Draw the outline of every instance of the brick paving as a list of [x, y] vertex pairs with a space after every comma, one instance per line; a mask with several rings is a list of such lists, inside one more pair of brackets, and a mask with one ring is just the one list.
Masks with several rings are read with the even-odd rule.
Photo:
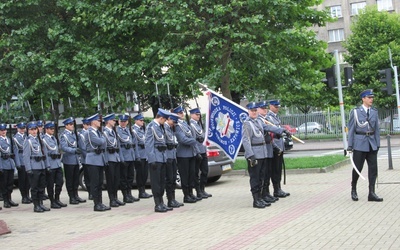
[[[368, 183], [360, 179], [358, 187], [359, 201], [354, 203], [350, 197], [351, 166], [347, 165], [326, 173], [288, 174], [287, 185], [282, 188], [292, 196], [280, 200], [271, 206], [264, 209], [253, 209], [249, 185], [249, 177], [243, 174], [231, 174], [223, 175], [220, 180], [206, 188], [214, 197], [162, 214], [153, 212], [153, 200], [147, 199], [102, 213], [94, 212], [92, 201], [75, 206], [70, 205], [66, 208], [39, 214], [32, 211], [33, 206], [21, 204], [16, 208], [0, 210], [0, 219], [6, 222], [12, 233], [0, 236], [1, 249], [133, 249], [307, 249], [400, 249], [400, 218], [398, 214], [400, 203], [399, 191], [400, 175], [400, 159], [393, 159], [394, 170], [387, 170], [387, 159], [379, 159], [379, 183], [375, 192], [385, 200], [381, 203], [367, 202]], [[15, 189], [13, 195], [15, 201], [20, 201], [19, 191]], [[62, 194], [62, 201], [68, 201], [65, 189]], [[182, 200], [182, 192], [177, 190], [177, 199]], [[87, 197], [86, 192], [80, 191], [80, 197]], [[103, 200], [107, 201], [107, 193], [103, 191]], [[362, 175], [367, 176], [366, 167]], [[43, 202], [49, 206], [48, 201]]]

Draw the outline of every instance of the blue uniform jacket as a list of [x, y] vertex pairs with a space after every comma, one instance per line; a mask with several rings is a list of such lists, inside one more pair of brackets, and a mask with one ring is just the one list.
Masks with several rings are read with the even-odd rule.
[[166, 141], [167, 146], [166, 155], [167, 159], [176, 159], [176, 151], [177, 143], [175, 135], [171, 127], [166, 123], [164, 124]]
[[186, 158], [194, 157], [199, 151], [197, 147], [197, 142], [195, 138], [195, 133], [191, 127], [185, 122], [181, 120], [178, 120], [178, 124], [177, 122], [175, 129], [176, 128], [175, 134], [178, 142], [177, 153], [177, 157], [181, 157]]
[[[279, 128], [281, 128], [281, 123], [280, 119], [274, 112], [270, 111], [269, 111], [266, 116], [266, 120], [267, 120]], [[280, 148], [283, 152], [285, 148], [284, 146], [284, 142], [282, 137], [278, 138], [274, 137], [273, 140], [279, 148]]]
[[120, 149], [122, 154], [123, 160], [127, 162], [134, 161], [135, 159], [135, 151], [134, 151], [136, 147], [136, 138], [132, 136], [130, 132], [128, 127], [123, 128], [119, 125], [116, 129], [118, 138], [120, 145]]
[[205, 139], [205, 132], [198, 121], [191, 119], [190, 122], [194, 132], [195, 132], [196, 142], [197, 140], [197, 147], [199, 151], [199, 153], [206, 153], [207, 148], [206, 147], [203, 143], [203, 142]]
[[167, 147], [166, 145], [164, 129], [159, 123], [154, 120], [147, 126], [146, 130], [145, 139], [145, 143], [147, 158], [149, 164], [157, 162], [161, 163], [165, 163], [167, 159], [166, 152]]
[[108, 162], [123, 162], [124, 160], [122, 153], [120, 150], [119, 142], [117, 139], [116, 134], [113, 129], [104, 126], [103, 133], [107, 143], [105, 155]]
[[1, 155], [0, 160], [0, 169], [7, 170], [11, 170], [15, 169], [15, 163], [11, 156], [12, 152], [11, 150], [10, 139], [6, 137], [0, 137], [0, 151]]
[[17, 132], [14, 136], [14, 146], [15, 162], [16, 166], [20, 166], [24, 165], [23, 154], [23, 149], [24, 141], [26, 137], [26, 135]]
[[86, 162], [86, 153], [87, 155], [86, 148], [86, 144], [85, 133], [87, 133], [87, 131], [86, 129], [82, 129], [79, 133], [78, 135], [79, 135], [78, 147], [80, 148], [82, 152], [80, 156], [80, 160], [82, 164], [85, 164]]
[[47, 134], [46, 134], [42, 137], [44, 153], [46, 157], [46, 167], [50, 167], [50, 169], [56, 169], [61, 167], [61, 162], [59, 149], [56, 138]]
[[76, 155], [76, 150], [78, 146], [77, 144], [77, 140], [76, 136], [73, 131], [71, 131], [65, 130], [61, 136], [60, 137], [60, 146], [63, 152], [62, 162], [65, 164], [72, 165], [78, 165], [79, 163], [79, 157], [77, 153]]
[[38, 137], [34, 137], [31, 135], [29, 135], [24, 142], [23, 151], [23, 158], [26, 171], [35, 170], [42, 170], [46, 169], [45, 162], [44, 160], [39, 160], [39, 159], [44, 157]]
[[86, 148], [87, 153], [86, 158], [86, 164], [90, 165], [99, 166], [103, 166], [107, 165], [105, 156], [106, 140], [102, 134], [98, 130], [93, 128], [94, 127], [89, 127], [88, 131], [85, 135], [87, 150]]
[[139, 127], [139, 126], [135, 124], [132, 128], [132, 132], [134, 133], [136, 145], [135, 148], [135, 159], [138, 160], [143, 159], [147, 159], [147, 156], [145, 146], [145, 131], [143, 127]]
[[[348, 135], [348, 146], [353, 148], [355, 150], [365, 152], [370, 152], [370, 145], [373, 151], [377, 150], [380, 146], [380, 136], [379, 123], [378, 112], [375, 108], [370, 108], [369, 123], [367, 120], [367, 115], [363, 107], [361, 106], [354, 109], [350, 112], [350, 117], [348, 125], [349, 130]], [[355, 118], [355, 112], [357, 112], [358, 122]], [[373, 131], [373, 135], [366, 135], [367, 132], [372, 133]]]

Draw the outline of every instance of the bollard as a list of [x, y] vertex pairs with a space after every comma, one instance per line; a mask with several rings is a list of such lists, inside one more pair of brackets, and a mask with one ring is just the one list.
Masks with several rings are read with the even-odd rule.
[[387, 138], [387, 144], [388, 156], [389, 168], [387, 169], [392, 170], [393, 170], [392, 155], [391, 149], [390, 138], [391, 137], [388, 133]]

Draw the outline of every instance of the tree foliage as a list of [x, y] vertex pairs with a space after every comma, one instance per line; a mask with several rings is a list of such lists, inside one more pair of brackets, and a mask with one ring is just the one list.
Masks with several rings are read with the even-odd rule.
[[[8, 0], [0, 3], [0, 15], [3, 21], [0, 25], [0, 85], [11, 90], [0, 93], [3, 100], [9, 100], [13, 94], [20, 97], [15, 106], [22, 107], [23, 101], [30, 100], [37, 118], [41, 112], [40, 102], [42, 98], [47, 111], [50, 106], [50, 98], [67, 107], [64, 116], [72, 115], [72, 109], [68, 109], [68, 96], [72, 101], [76, 114], [88, 115], [96, 110], [98, 90], [101, 99], [108, 107], [108, 92], [114, 107], [120, 112], [133, 105], [127, 101], [126, 94], [135, 90], [140, 96], [142, 108], [173, 106], [197, 94], [197, 83], [203, 83], [214, 89], [219, 89], [229, 98], [247, 95], [251, 98], [253, 93], [262, 90], [268, 95], [289, 98], [291, 90], [318, 96], [313, 86], [322, 77], [318, 70], [326, 66], [328, 60], [325, 51], [325, 44], [315, 39], [315, 34], [307, 29], [313, 25], [324, 25], [327, 20], [327, 13], [314, 10], [312, 6], [319, 4], [319, 0], [296, 1], [288, 0], [244, 1], [208, 1], [144, 0], [140, 1], [124, 0], [108, 0], [95, 2], [87, 0], [38, 0], [14, 1]], [[172, 106], [166, 93], [169, 86], [173, 101]], [[160, 104], [155, 91], [156, 82], [159, 88]], [[167, 66], [167, 73], [161, 70]], [[84, 99], [87, 109], [82, 105]]]

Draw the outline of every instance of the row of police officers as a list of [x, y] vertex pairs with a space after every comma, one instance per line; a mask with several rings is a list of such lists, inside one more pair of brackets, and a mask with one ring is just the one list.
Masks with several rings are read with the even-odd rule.
[[[134, 117], [135, 125], [130, 124], [128, 115], [120, 115], [110, 114], [103, 117], [105, 126], [102, 127], [101, 116], [96, 114], [83, 120], [83, 129], [77, 134], [75, 127], [75, 120], [71, 117], [64, 120], [65, 131], [58, 137], [55, 133], [57, 125], [53, 122], [33, 121], [26, 124], [22, 122], [17, 124], [17, 133], [13, 136], [14, 148], [10, 149], [12, 144], [6, 134], [7, 124], [0, 124], [0, 188], [6, 208], [19, 205], [11, 199], [14, 179], [14, 169], [18, 170], [18, 182], [23, 204], [33, 203], [35, 213], [51, 210], [43, 204], [43, 200], [48, 196], [51, 208], [57, 209], [68, 206], [59, 200], [65, 178], [65, 184], [69, 198], [69, 204], [74, 205], [87, 201], [78, 195], [80, 165], [82, 165], [85, 182], [90, 198], [94, 201], [94, 211], [104, 211], [153, 196], [145, 191], [149, 171], [156, 212], [165, 212], [184, 205], [175, 199], [175, 191], [178, 168], [181, 175], [182, 188], [184, 195], [184, 202], [192, 203], [212, 195], [205, 192], [208, 170], [208, 162], [205, 147], [203, 143], [205, 135], [200, 122], [200, 111], [196, 109], [191, 110], [191, 124], [184, 122], [183, 107], [177, 107], [171, 113], [160, 108], [155, 119], [146, 127], [141, 113]], [[105, 176], [110, 207], [104, 204], [102, 198], [103, 175]], [[135, 171], [139, 198], [134, 197], [132, 193]], [[118, 199], [118, 190], [121, 190], [123, 197], [122, 201]], [[164, 189], [167, 195], [167, 205], [163, 201]], [[198, 192], [193, 196], [193, 188]], [[117, 117], [120, 123], [117, 127]]]

